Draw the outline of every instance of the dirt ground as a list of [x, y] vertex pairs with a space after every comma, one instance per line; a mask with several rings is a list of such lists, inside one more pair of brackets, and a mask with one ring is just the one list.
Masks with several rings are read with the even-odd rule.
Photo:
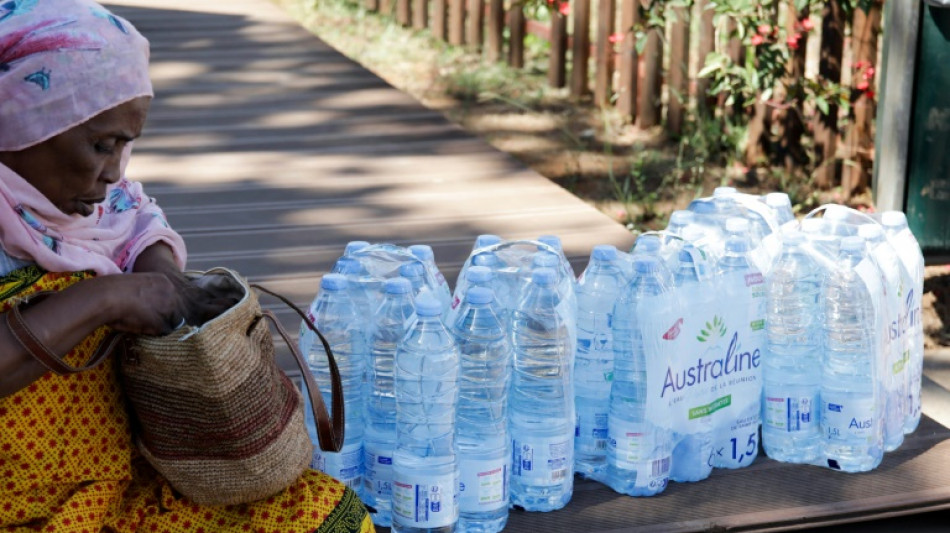
[[[532, 67], [530, 59], [525, 69], [517, 71], [485, 63], [480, 54], [451, 49], [421, 33], [399, 27], [386, 18], [320, 4], [319, 12], [302, 8], [299, 0], [275, 0], [323, 40], [432, 109], [440, 110], [452, 121], [516, 158], [635, 232], [664, 228], [670, 212], [683, 208], [694, 198], [710, 194], [717, 185], [732, 185], [745, 192], [760, 193], [776, 190], [788, 191], [801, 215], [821, 203], [840, 201], [833, 191], [812, 191], [806, 181], [756, 172], [709, 157], [711, 148], [699, 145], [717, 141], [716, 125], [694, 128], [681, 142], [669, 140], [660, 127], [645, 130], [628, 124], [615, 113], [591, 105], [590, 98], [573, 99], [566, 89], [550, 89], [540, 66]], [[950, 265], [935, 265], [927, 268], [923, 310], [926, 349], [950, 348]], [[852, 205], [871, 206], [868, 197], [852, 199]]]

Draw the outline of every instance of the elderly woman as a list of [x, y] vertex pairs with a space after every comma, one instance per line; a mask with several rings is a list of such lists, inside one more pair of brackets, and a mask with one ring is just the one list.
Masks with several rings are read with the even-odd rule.
[[114, 365], [104, 364], [75, 374], [55, 375], [30, 354], [41, 346], [75, 366], [84, 365], [110, 330], [152, 335], [168, 333], [183, 321], [198, 323], [221, 312], [230, 302], [218, 301], [184, 279], [185, 248], [181, 237], [168, 227], [162, 212], [137, 184], [123, 177], [132, 142], [142, 132], [152, 95], [147, 66], [148, 44], [132, 25], [89, 0], [14, 0], [0, 4], [0, 273], [0, 310], [6, 320], [17, 305], [22, 321], [0, 320], [0, 529], [66, 532], [130, 531], [269, 531], [292, 532], [373, 530], [365, 509], [352, 491], [323, 474], [308, 470], [291, 486], [265, 501], [229, 507], [200, 507], [182, 497], [136, 453]]

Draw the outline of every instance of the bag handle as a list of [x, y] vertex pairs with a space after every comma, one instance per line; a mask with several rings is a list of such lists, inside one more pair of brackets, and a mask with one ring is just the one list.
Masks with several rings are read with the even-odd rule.
[[109, 355], [120, 340], [121, 335], [116, 332], [110, 333], [88, 360], [80, 366], [73, 366], [51, 351], [33, 332], [26, 323], [21, 314], [21, 308], [39, 301], [56, 292], [54, 291], [42, 291], [34, 294], [28, 300], [13, 306], [5, 314], [5, 321], [13, 336], [26, 351], [46, 368], [58, 375], [72, 374], [89, 370], [97, 366]]
[[318, 439], [321, 450], [337, 452], [342, 449], [345, 432], [345, 419], [342, 383], [338, 367], [328, 342], [306, 314], [285, 297], [257, 284], [250, 284], [250, 286], [279, 299], [298, 314], [304, 322], [319, 338], [327, 355], [331, 379], [331, 396], [332, 420], [329, 415], [323, 398], [302, 354], [285, 329], [270, 310], [262, 310], [263, 315], [271, 321], [291, 351], [304, 379], [317, 427]]

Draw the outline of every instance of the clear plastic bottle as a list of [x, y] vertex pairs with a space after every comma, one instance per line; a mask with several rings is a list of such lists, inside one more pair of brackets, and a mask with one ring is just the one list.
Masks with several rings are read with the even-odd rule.
[[663, 273], [663, 263], [654, 256], [644, 255], [634, 258], [634, 276], [622, 291], [613, 310], [614, 378], [611, 390], [608, 423], [607, 471], [605, 484], [620, 493], [635, 496], [651, 496], [662, 492], [668, 484], [672, 450], [672, 430], [656, 426], [648, 421], [645, 414], [647, 381], [646, 368], [647, 364], [643, 344], [643, 335], [640, 313], [648, 312], [647, 305], [639, 305], [642, 300], [670, 291], [665, 281], [669, 276]]
[[903, 279], [903, 291], [901, 295], [902, 307], [901, 336], [907, 360], [909, 407], [904, 426], [905, 435], [913, 432], [919, 424], [921, 413], [921, 387], [923, 360], [923, 338], [922, 301], [924, 280], [925, 276], [923, 255], [919, 244], [907, 224], [906, 216], [901, 211], [887, 211], [882, 214], [882, 221], [888, 240], [895, 249], [904, 266]]
[[[362, 389], [364, 368], [367, 350], [357, 311], [348, 289], [346, 276], [331, 273], [322, 277], [320, 291], [309, 309], [309, 315], [318, 329], [323, 333], [333, 351], [343, 385], [345, 422], [345, 438], [341, 452], [324, 452], [316, 444], [312, 466], [337, 479], [355, 490], [360, 490], [362, 482], [362, 447], [364, 431]], [[323, 345], [311, 330], [302, 322], [299, 338], [299, 346], [302, 354], [306, 354], [309, 368], [319, 387], [328, 406], [332, 406], [329, 364]], [[317, 444], [317, 435], [307, 395], [304, 395], [308, 429], [312, 441]]]
[[455, 435], [458, 399], [459, 353], [455, 340], [441, 320], [441, 303], [431, 295], [424, 294], [415, 300], [417, 318], [410, 326], [407, 334], [398, 344], [395, 361], [396, 425], [396, 448], [393, 459], [393, 484], [392, 491], [393, 531], [399, 533], [453, 533], [456, 529], [459, 516], [458, 498], [459, 468]]
[[618, 251], [613, 245], [598, 245], [593, 248], [589, 264], [580, 277], [576, 289], [578, 303], [577, 322], [577, 348], [574, 366], [574, 386], [576, 419], [574, 443], [575, 451], [574, 471], [588, 478], [603, 481], [606, 471], [606, 453], [608, 433], [608, 416], [614, 357], [611, 326], [611, 319], [615, 303], [626, 281], [618, 265]]
[[[489, 267], [478, 265], [473, 265], [466, 270], [464, 282], [456, 285], [456, 294], [453, 298], [453, 306], [446, 320], [448, 324], [453, 325], [460, 309], [462, 299], [464, 294], [472, 287], [482, 287], [490, 289], [496, 294], [504, 289], [494, 272]], [[493, 298], [491, 305], [502, 322], [507, 329], [507, 309], [499, 302], [497, 298]]]
[[538, 237], [538, 241], [548, 245], [555, 249], [560, 259], [564, 262], [570, 275], [571, 280], [575, 280], [576, 276], [572, 267], [567, 259], [563, 248], [561, 239], [555, 235], [542, 235]]
[[[765, 330], [766, 314], [766, 295], [764, 278], [750, 256], [751, 246], [747, 231], [749, 224], [745, 219], [734, 217], [726, 220], [727, 237], [724, 252], [719, 264], [723, 293], [720, 297], [732, 305], [743, 309], [743, 320], [737, 331], [737, 340], [741, 345], [743, 352], [760, 353], [766, 348], [767, 339]], [[751, 464], [758, 455], [761, 415], [761, 384], [754, 394], [732, 394], [729, 419], [721, 419], [716, 431], [713, 445], [716, 452], [712, 465], [717, 468], [742, 468]], [[761, 383], [761, 366], [745, 369]], [[752, 357], [751, 365], [761, 365], [760, 358]]]
[[436, 295], [441, 302], [445, 311], [449, 310], [451, 306], [452, 296], [448, 284], [446, 280], [440, 271], [435, 261], [434, 252], [430, 245], [418, 244], [409, 246], [410, 253], [424, 263], [435, 279], [436, 285], [434, 288]]
[[670, 216], [666, 231], [667, 232], [676, 235], [681, 236], [684, 229], [693, 222], [693, 213], [687, 210], [675, 210]]
[[412, 286], [414, 298], [418, 296], [423, 292], [427, 292], [427, 288], [425, 280], [425, 267], [420, 262], [410, 261], [400, 265], [398, 271], [400, 276], [409, 280]]
[[790, 199], [787, 193], [781, 192], [772, 192], [765, 195], [765, 203], [771, 210], [780, 226], [795, 220], [794, 212], [793, 212]]
[[330, 273], [342, 274], [347, 278], [348, 284], [348, 290], [351, 296], [360, 316], [371, 316], [375, 308], [376, 299], [369, 291], [368, 285], [362, 282], [365, 272], [362, 265], [358, 259], [353, 256], [344, 255], [337, 260]]
[[873, 223], [859, 226], [858, 235], [866, 240], [870, 255], [879, 268], [883, 276], [882, 283], [884, 290], [881, 296], [881, 321], [882, 353], [878, 360], [880, 365], [880, 377], [884, 390], [884, 444], [886, 452], [895, 450], [903, 443], [905, 415], [909, 410], [908, 401], [909, 375], [903, 353], [899, 331], [901, 303], [900, 299], [901, 271], [901, 262], [895, 250], [888, 241], [881, 226]]
[[375, 508], [377, 512], [372, 515], [373, 523], [379, 526], [391, 526], [392, 464], [396, 438], [395, 416], [396, 412], [394, 381], [394, 361], [398, 342], [406, 335], [409, 326], [415, 319], [411, 282], [401, 277], [386, 279], [382, 303], [373, 316], [374, 325], [370, 339], [370, 356], [366, 375], [367, 379], [366, 420], [364, 443], [364, 464], [363, 497], [368, 505]]
[[[707, 478], [711, 475], [714, 431], [713, 416], [711, 414], [696, 418], [689, 434], [674, 436], [675, 445], [672, 452], [672, 463], [670, 473], [670, 479], [676, 482], [696, 482]], [[674, 300], [680, 304], [684, 313], [688, 313], [693, 305], [709, 308], [716, 296], [710, 285], [710, 273], [704, 271], [705, 265], [696, 259], [701, 259], [701, 252], [689, 241], [683, 247], [679, 254], [679, 265], [673, 277]]]
[[858, 236], [850, 236], [842, 239], [837, 260], [838, 268], [824, 275], [821, 291], [821, 301], [824, 307], [823, 316], [824, 355], [822, 360], [821, 411], [820, 423], [823, 436], [823, 455], [830, 468], [850, 472], [868, 471], [877, 467], [883, 456], [883, 422], [881, 389], [877, 376], [876, 313], [873, 300], [873, 283], [879, 283], [879, 276], [868, 259], [864, 239]]
[[763, 373], [764, 383], [762, 416], [763, 420], [762, 431], [763, 448], [769, 457], [782, 462], [812, 464], [819, 460], [822, 438], [819, 422], [819, 395], [821, 383], [821, 340], [822, 330], [821, 307], [819, 300], [822, 275], [821, 267], [802, 247], [806, 238], [800, 231], [789, 229], [783, 232], [784, 250], [767, 283], [767, 348], [763, 354]]
[[497, 533], [505, 527], [508, 515], [511, 450], [507, 424], [507, 401], [512, 350], [506, 327], [493, 304], [494, 294], [488, 287], [471, 286], [450, 329], [459, 347], [461, 364], [457, 426], [460, 477], [459, 530], [472, 533]]
[[509, 397], [509, 429], [512, 441], [511, 505], [530, 511], [549, 511], [564, 508], [573, 494], [573, 438], [575, 417], [572, 374], [574, 349], [567, 320], [561, 311], [556, 272], [546, 267], [533, 271], [531, 283], [513, 313], [511, 335], [514, 353], [512, 378]]

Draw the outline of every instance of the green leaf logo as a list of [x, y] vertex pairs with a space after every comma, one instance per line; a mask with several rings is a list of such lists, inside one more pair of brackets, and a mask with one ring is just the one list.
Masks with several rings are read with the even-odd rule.
[[725, 335], [727, 330], [723, 320], [719, 316], [714, 316], [712, 322], [707, 321], [704, 328], [702, 328], [697, 338], [700, 342], [706, 342], [717, 336], [721, 337]]

